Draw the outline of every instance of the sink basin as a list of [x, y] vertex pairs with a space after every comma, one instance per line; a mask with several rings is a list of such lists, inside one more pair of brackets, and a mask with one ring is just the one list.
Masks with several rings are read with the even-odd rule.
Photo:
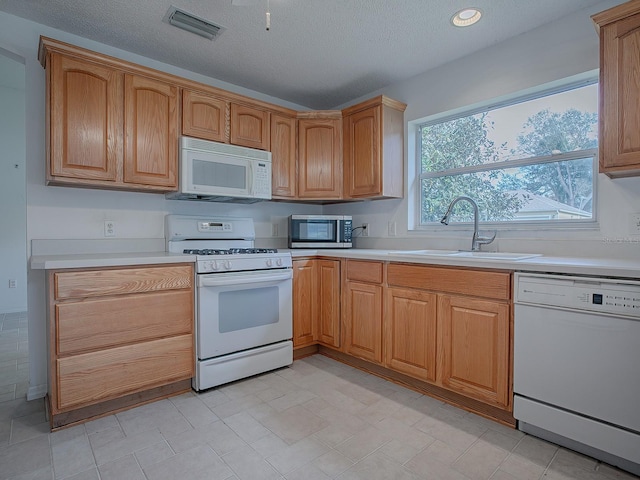
[[541, 254], [516, 253], [496, 252], [467, 251], [466, 251], [461, 252], [457, 252], [451, 255], [458, 257], [465, 257], [482, 259], [501, 260], [506, 260], [515, 261], [541, 256]]
[[460, 257], [482, 259], [492, 260], [517, 261], [540, 256], [542, 254], [519, 253], [497, 252], [467, 251], [451, 250], [426, 249], [424, 250], [405, 250], [389, 251], [388, 253], [393, 255], [420, 256], [432, 256], [455, 257]]
[[418, 255], [441, 256], [445, 256], [454, 255], [460, 252], [456, 250], [447, 250], [429, 249], [424, 250], [405, 250], [389, 251], [388, 254], [399, 255]]

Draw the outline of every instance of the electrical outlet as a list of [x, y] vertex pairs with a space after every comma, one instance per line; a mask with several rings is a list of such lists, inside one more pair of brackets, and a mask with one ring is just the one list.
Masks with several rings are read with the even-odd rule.
[[362, 226], [362, 231], [361, 236], [364, 237], [368, 237], [369, 235], [369, 224], [367, 223], [363, 223]]
[[640, 213], [634, 213], [629, 215], [629, 234], [636, 235], [640, 235]]
[[116, 235], [116, 225], [114, 221], [112, 221], [108, 220], [104, 222], [104, 236], [107, 237], [115, 237]]
[[17, 281], [14, 279], [9, 279], [9, 288], [17, 288]]
[[396, 236], [396, 222], [388, 222], [388, 235], [391, 236]]
[[278, 224], [276, 223], [272, 223], [271, 226], [271, 236], [274, 237], [278, 237]]

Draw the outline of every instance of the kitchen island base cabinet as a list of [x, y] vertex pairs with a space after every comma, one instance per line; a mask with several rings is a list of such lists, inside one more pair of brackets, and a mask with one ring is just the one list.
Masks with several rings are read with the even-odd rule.
[[49, 384], [48, 405], [51, 427], [55, 428], [114, 412], [189, 389], [194, 370], [193, 326], [194, 312], [194, 274], [192, 264], [177, 265], [50, 271], [48, 284], [49, 306]]

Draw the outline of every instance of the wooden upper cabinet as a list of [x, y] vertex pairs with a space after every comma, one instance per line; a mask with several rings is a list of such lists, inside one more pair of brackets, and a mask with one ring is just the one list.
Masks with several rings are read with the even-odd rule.
[[324, 199], [340, 199], [342, 191], [341, 118], [322, 118], [322, 114], [318, 114], [318, 118], [298, 118], [298, 198]]
[[272, 169], [272, 196], [276, 198], [294, 198], [296, 194], [296, 142], [297, 138], [296, 131], [296, 119], [288, 116], [272, 113], [271, 118], [271, 137]]
[[344, 172], [344, 198], [402, 198], [404, 178], [404, 112], [406, 105], [383, 96], [379, 96], [370, 100], [343, 110]]
[[208, 94], [185, 89], [182, 93], [182, 135], [225, 143], [229, 141], [229, 103], [227, 100]]
[[640, 77], [637, 73], [640, 69], [640, 1], [631, 1], [592, 16], [600, 35], [600, 78], [599, 151], [600, 171], [612, 177], [636, 176], [640, 174]]
[[47, 95], [46, 116], [48, 140], [47, 147], [48, 163], [47, 184], [142, 191], [165, 192], [177, 190], [178, 172], [178, 147], [179, 125], [178, 86], [162, 79], [163, 74], [139, 66], [46, 38], [41, 38], [39, 57], [47, 72]]
[[269, 150], [270, 146], [270, 114], [268, 111], [242, 104], [232, 103], [230, 105], [230, 142], [237, 145], [264, 150]]
[[124, 183], [165, 187], [169, 190], [177, 189], [178, 175], [178, 142], [179, 120], [177, 104], [178, 96], [178, 87], [150, 78], [126, 74], [125, 79], [125, 146]]
[[118, 178], [118, 169], [122, 164], [123, 153], [122, 132], [123, 105], [122, 101], [123, 77], [121, 73], [110, 67], [66, 57], [59, 54], [53, 54], [49, 57], [47, 82], [49, 102], [48, 106], [49, 162], [47, 176], [49, 181], [54, 181], [55, 177], [65, 177], [69, 179], [83, 179], [115, 182]]

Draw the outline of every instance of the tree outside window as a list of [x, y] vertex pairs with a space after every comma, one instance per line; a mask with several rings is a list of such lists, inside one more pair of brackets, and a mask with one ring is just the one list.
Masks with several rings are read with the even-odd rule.
[[[591, 84], [464, 116], [420, 126], [420, 224], [427, 224], [439, 221], [451, 200], [460, 195], [468, 195], [476, 200], [480, 208], [481, 220], [487, 222], [525, 222], [592, 221], [594, 214], [593, 194], [595, 187], [594, 165], [597, 146], [597, 84]], [[453, 221], [473, 221], [473, 211], [467, 203], [457, 204]]]

